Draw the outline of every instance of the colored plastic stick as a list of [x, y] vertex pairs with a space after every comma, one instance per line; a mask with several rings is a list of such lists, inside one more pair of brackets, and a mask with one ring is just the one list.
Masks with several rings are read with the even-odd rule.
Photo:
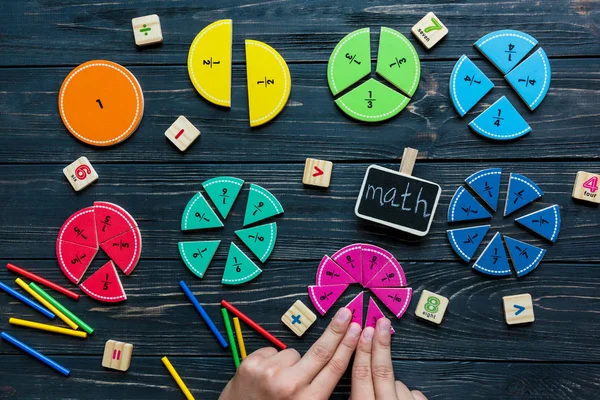
[[232, 355], [236, 369], [239, 368], [240, 361], [231, 325], [229, 318], [229, 313], [228, 315], [227, 309], [223, 308], [221, 310], [227, 333], [231, 349]]
[[191, 393], [183, 381], [166, 356], [161, 359], [161, 360], [184, 394], [187, 400], [195, 400], [194, 396]]
[[87, 333], [80, 331], [75, 331], [71, 329], [59, 327], [54, 326], [16, 318], [10, 318], [9, 321], [10, 324], [15, 325], [41, 330], [57, 333], [78, 337], [83, 338], [87, 338]]
[[286, 349], [288, 345], [286, 345], [263, 328], [232, 305], [225, 300], [221, 300], [221, 305], [227, 309], [259, 333], [269, 340], [278, 347], [282, 350]]
[[18, 285], [30, 295], [47, 308], [70, 327], [74, 330], [77, 330], [79, 327], [65, 315], [59, 310], [47, 301], [36, 292], [27, 285], [21, 278], [17, 278], [15, 281]]
[[79, 300], [80, 295], [71, 291], [52, 282], [12, 264], [8, 263], [6, 268], [16, 273], [41, 284], [47, 287], [55, 290], [75, 300]]
[[188, 298], [197, 310], [205, 322], [211, 330], [223, 348], [227, 348], [228, 345], [221, 333], [214, 324], [213, 322], [200, 304], [195, 297], [185, 282], [183, 280], [179, 282], [180, 286]]
[[0, 337], [13, 345], [18, 348], [41, 361], [47, 365], [53, 368], [65, 376], [67, 376], [70, 374], [70, 370], [67, 369], [41, 353], [32, 348], [5, 332], [1, 332]]
[[69, 310], [50, 295], [34, 283], [32, 281], [29, 286], [41, 296], [55, 307], [58, 309], [74, 322], [82, 329], [86, 332], [91, 335], [94, 331], [94, 329], [88, 325]]
[[55, 314], [26, 297], [16, 291], [2, 282], [0, 282], [0, 288], [17, 299], [36, 310], [51, 319], [55, 319]]
[[239, 318], [237, 317], [233, 317], [233, 322], [236, 335], [239, 348], [240, 352], [241, 359], [243, 360], [245, 359], [247, 355], [244, 341], [239, 320]]

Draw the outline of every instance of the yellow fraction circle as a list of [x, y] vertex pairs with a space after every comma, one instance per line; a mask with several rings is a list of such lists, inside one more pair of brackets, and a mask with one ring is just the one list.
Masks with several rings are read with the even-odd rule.
[[291, 79], [288, 67], [285, 61], [277, 51], [265, 43], [253, 40], [245, 40], [246, 53], [248, 93], [250, 126], [254, 127], [266, 123], [279, 114], [287, 102], [291, 89]]
[[188, 73], [194, 86], [201, 96], [210, 102], [220, 106], [231, 107], [231, 62], [232, 40], [232, 20], [218, 20], [207, 26], [196, 36], [190, 47], [188, 58]]
[[142, 118], [144, 107], [143, 92], [136, 78], [129, 70], [114, 62], [102, 60], [93, 60], [82, 64], [71, 71], [65, 79], [61, 87], [58, 98], [58, 105], [61, 118], [67, 129], [78, 139], [88, 144], [98, 146], [111, 146], [127, 139], [137, 128]]

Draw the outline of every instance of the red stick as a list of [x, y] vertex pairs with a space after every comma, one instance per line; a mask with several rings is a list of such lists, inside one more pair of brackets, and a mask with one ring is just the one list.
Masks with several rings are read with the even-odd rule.
[[55, 290], [63, 294], [76, 300], [79, 300], [80, 295], [69, 290], [41, 277], [37, 275], [27, 271], [19, 267], [9, 263], [7, 263], [7, 269], [50, 288]]
[[221, 300], [221, 305], [230, 311], [230, 312], [238, 317], [252, 328], [269, 340], [278, 347], [283, 350], [287, 348], [287, 346], [259, 325], [236, 308], [225, 300]]

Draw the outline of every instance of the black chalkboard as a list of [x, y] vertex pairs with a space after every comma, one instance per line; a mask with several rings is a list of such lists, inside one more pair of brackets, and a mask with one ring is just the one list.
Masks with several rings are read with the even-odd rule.
[[371, 165], [367, 169], [355, 208], [355, 213], [358, 217], [410, 233], [419, 236], [424, 236], [428, 233], [433, 220], [442, 189], [438, 184], [375, 165]]

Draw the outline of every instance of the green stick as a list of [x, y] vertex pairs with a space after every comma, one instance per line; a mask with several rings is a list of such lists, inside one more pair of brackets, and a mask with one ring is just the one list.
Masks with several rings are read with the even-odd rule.
[[63, 313], [83, 330], [89, 334], [93, 333], [94, 329], [85, 323], [69, 310], [41, 288], [33, 282], [30, 282], [29, 286], [42, 297], [51, 304]]
[[235, 341], [227, 309], [223, 308], [221, 309], [230, 345], [234, 362], [236, 369], [239, 367], [240, 363], [238, 352]]

